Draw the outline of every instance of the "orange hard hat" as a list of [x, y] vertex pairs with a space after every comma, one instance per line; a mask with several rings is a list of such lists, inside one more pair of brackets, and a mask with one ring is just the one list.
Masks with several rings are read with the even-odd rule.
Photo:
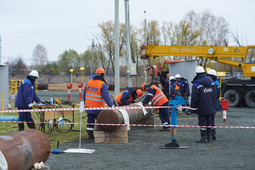
[[103, 68], [99, 68], [96, 70], [96, 74], [104, 74], [105, 73]]
[[136, 92], [136, 93], [139, 99], [141, 97], [143, 93], [141, 89], [137, 89]]
[[143, 91], [147, 91], [145, 88], [146, 85], [149, 85], [147, 83], [143, 83], [141, 88], [142, 88]]
[[167, 73], [166, 77], [169, 78], [169, 73]]

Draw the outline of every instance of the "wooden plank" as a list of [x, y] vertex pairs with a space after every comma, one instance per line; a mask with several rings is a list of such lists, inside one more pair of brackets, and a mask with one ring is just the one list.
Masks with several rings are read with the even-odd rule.
[[128, 143], [128, 132], [127, 127], [121, 127], [117, 129], [116, 130], [111, 132], [99, 131], [94, 131], [95, 143]]
[[56, 114], [58, 116], [62, 116], [62, 114], [65, 116], [73, 116], [73, 111], [56, 111], [55, 115]]
[[56, 119], [57, 115], [55, 114], [53, 113], [55, 112], [44, 112], [44, 119], [47, 120], [52, 119]]

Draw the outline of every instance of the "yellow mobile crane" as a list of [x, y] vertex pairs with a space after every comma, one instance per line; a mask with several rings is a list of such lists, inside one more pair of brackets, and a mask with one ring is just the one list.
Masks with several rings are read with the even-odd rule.
[[[211, 60], [221, 63], [238, 67], [242, 68], [243, 73], [245, 77], [251, 77], [251, 80], [238, 80], [234, 81], [234, 80], [226, 82], [227, 83], [222, 84], [222, 92], [224, 99], [229, 100], [229, 106], [239, 106], [240, 104], [244, 104], [244, 100], [249, 107], [255, 107], [255, 45], [251, 45], [246, 47], [239, 47], [217, 46], [158, 46], [151, 44], [147, 46], [141, 46], [141, 59], [150, 59], [150, 57], [171, 56], [191, 56], [200, 57], [201, 59], [205, 58]], [[227, 59], [230, 58], [241, 58], [243, 62], [236, 62]]]

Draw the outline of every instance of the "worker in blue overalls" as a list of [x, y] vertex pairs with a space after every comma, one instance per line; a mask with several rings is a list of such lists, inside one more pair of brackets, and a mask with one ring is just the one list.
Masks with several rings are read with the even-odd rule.
[[[220, 93], [221, 89], [220, 84], [217, 80], [217, 73], [214, 69], [210, 69], [207, 73], [208, 76], [211, 77], [214, 82], [216, 86], [217, 92], [216, 107], [216, 111], [221, 111], [222, 109], [222, 107], [220, 101]], [[211, 116], [212, 120], [212, 127], [213, 125], [212, 130], [212, 140], [216, 140], [216, 130], [214, 126], [215, 126], [215, 114]]]
[[[18, 107], [18, 110], [28, 109], [32, 109], [34, 102], [39, 103], [40, 101], [40, 100], [35, 90], [35, 82], [36, 80], [39, 76], [38, 71], [34, 70], [33, 70], [28, 74], [27, 78], [22, 81], [18, 89], [18, 90], [15, 101], [15, 107]], [[19, 121], [26, 121], [31, 123], [27, 123], [28, 127], [31, 129], [35, 129], [35, 125], [30, 112], [19, 112]], [[19, 131], [25, 130], [24, 129], [24, 123], [19, 123], [18, 125]]]
[[[188, 107], [189, 107], [189, 100], [190, 92], [188, 80], [184, 78], [179, 74], [176, 74], [175, 77], [176, 81], [178, 84], [180, 88], [180, 92], [182, 97], [184, 98], [185, 102], [185, 106]], [[188, 109], [184, 109], [184, 111], [188, 114], [190, 114], [190, 110]]]
[[174, 76], [170, 76], [169, 80], [170, 78], [170, 100], [175, 100], [175, 96], [180, 96], [181, 95], [180, 92], [180, 87], [177, 81], [176, 81]]

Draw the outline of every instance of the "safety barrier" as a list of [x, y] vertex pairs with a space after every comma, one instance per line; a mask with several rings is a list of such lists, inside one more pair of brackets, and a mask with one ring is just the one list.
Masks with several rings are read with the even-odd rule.
[[[187, 128], [214, 128], [231, 129], [255, 129], [255, 127], [251, 126], [206, 126], [188, 125], [156, 125], [138, 124], [116, 124], [98, 123], [65, 123], [68, 124], [72, 124], [79, 125], [77, 124], [89, 125], [106, 126], [123, 126], [142, 127], [169, 127], [174, 128], [172, 127]], [[54, 123], [53, 121], [52, 123], [46, 122], [38, 122], [20, 121], [0, 121], [0, 123], [33, 123], [50, 124], [57, 124], [57, 122]]]
[[[12, 110], [0, 110], [0, 112], [6, 113], [21, 112], [36, 112], [43, 111], [47, 112], [56, 111], [71, 111], [80, 110], [80, 108], [58, 108], [54, 109], [28, 109]], [[122, 109], [141, 109], [141, 107], [134, 106], [130, 107], [125, 107], [121, 106], [123, 107], [98, 107], [88, 108], [84, 108], [84, 110], [105, 110]], [[151, 109], [168, 108], [172, 108], [172, 106], [144, 106], [143, 108], [147, 109]], [[196, 108], [193, 108], [180, 106], [176, 108], [179, 109], [187, 109], [196, 110]]]
[[[70, 124], [79, 124], [96, 125], [101, 126], [99, 125], [110, 126], [128, 126], [147, 127], [174, 127], [201, 128], [201, 127], [208, 128], [213, 128], [211, 127], [218, 128], [239, 129], [255, 129], [255, 127], [243, 126], [205, 126], [185, 125], [156, 125], [136, 124], [114, 124], [94, 123], [67, 123]], [[23, 112], [38, 112], [45, 111], [43, 112], [60, 111], [71, 111], [80, 110], [80, 108], [58, 108], [54, 109], [32, 109], [12, 110], [0, 110], [0, 112], [4, 113]], [[121, 106], [123, 107], [98, 107], [88, 108], [84, 108], [84, 110], [104, 110], [123, 109], [141, 109], [141, 107], [133, 106], [135, 107], [125, 107]], [[142, 108], [149, 109], [169, 108], [172, 108], [172, 106], [145, 106]], [[5, 123], [33, 123], [33, 122], [19, 121], [0, 121], [0, 122]], [[180, 106], [176, 108], [179, 109], [186, 109], [197, 110], [194, 108]], [[35, 123], [48, 123], [46, 122], [34, 122]]]

